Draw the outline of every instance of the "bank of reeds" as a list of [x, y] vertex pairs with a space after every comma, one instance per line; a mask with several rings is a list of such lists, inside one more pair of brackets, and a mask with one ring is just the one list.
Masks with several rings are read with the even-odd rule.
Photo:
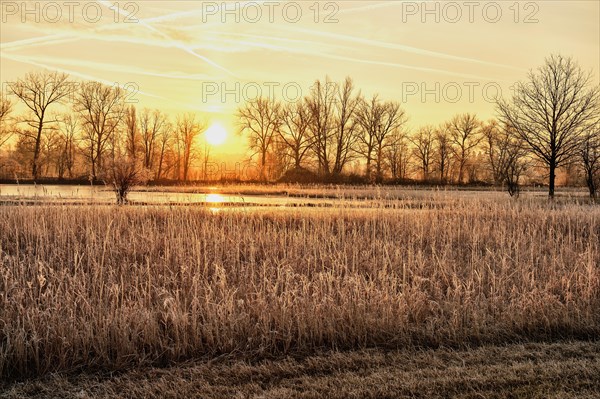
[[185, 359], [235, 353], [252, 358], [285, 354], [309, 354], [328, 349], [393, 348], [416, 345], [430, 347], [594, 337], [600, 333], [600, 208], [592, 206], [520, 203], [470, 200], [447, 202], [439, 209], [321, 209], [212, 211], [187, 207], [144, 207], [0, 206], [0, 378], [40, 375], [51, 371], [114, 370], [147, 364], [160, 365]]

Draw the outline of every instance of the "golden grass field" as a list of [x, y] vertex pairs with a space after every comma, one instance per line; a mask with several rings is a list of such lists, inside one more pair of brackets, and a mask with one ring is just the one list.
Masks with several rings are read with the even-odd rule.
[[[551, 205], [540, 199], [466, 198], [443, 192], [421, 207], [403, 206], [400, 200], [382, 200], [379, 208], [233, 209], [217, 212], [201, 207], [122, 206], [0, 206], [0, 379], [6, 381], [7, 397], [26, 396], [29, 384], [21, 391], [9, 391], [10, 381], [41, 377], [57, 372], [66, 375], [117, 372], [172, 366], [199, 359], [205, 361], [222, 357], [252, 364], [272, 359], [313, 357], [327, 363], [332, 356], [362, 356], [372, 350], [402, 357], [397, 351], [442, 350], [477, 357], [470, 348], [542, 342], [581, 341], [590, 362], [584, 369], [599, 370], [600, 302], [600, 206], [566, 201]], [[593, 379], [579, 381], [587, 390]], [[385, 385], [385, 376], [375, 379]], [[427, 366], [427, 357], [418, 365]]]

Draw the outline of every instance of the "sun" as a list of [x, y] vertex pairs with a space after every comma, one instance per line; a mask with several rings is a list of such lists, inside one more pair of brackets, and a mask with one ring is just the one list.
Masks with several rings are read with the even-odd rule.
[[227, 131], [220, 123], [216, 122], [211, 125], [205, 132], [205, 138], [207, 142], [211, 145], [215, 146], [223, 144], [227, 138]]

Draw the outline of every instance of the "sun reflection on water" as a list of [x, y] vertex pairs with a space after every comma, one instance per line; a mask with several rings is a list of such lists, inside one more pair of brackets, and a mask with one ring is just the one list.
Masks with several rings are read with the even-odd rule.
[[[225, 198], [220, 194], [213, 193], [211, 194], [207, 194], [205, 200], [206, 204], [217, 205], [222, 204], [225, 202]], [[208, 209], [212, 214], [216, 214], [220, 212], [221, 208], [217, 206], [212, 206]]]
[[206, 202], [212, 204], [220, 204], [225, 202], [225, 198], [220, 194], [207, 194], [206, 197]]

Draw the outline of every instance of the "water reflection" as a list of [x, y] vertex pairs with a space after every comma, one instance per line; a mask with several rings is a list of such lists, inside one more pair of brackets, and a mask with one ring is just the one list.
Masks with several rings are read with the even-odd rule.
[[[205, 202], [208, 204], [217, 205], [222, 204], [226, 201], [223, 195], [215, 193], [211, 193], [213, 194], [207, 194], [205, 198]], [[209, 210], [212, 214], [216, 214], [220, 212], [221, 208], [217, 206], [213, 206], [209, 208]]]
[[212, 194], [208, 194], [207, 193], [205, 202], [211, 204], [221, 204], [225, 202], [225, 198], [220, 194], [216, 194], [214, 193]]
[[[226, 209], [258, 207], [290, 207], [323, 206], [335, 203], [348, 205], [348, 201], [300, 196], [294, 197], [288, 195], [272, 194], [247, 194], [219, 193], [219, 187], [210, 187], [204, 188], [209, 192], [180, 191], [175, 187], [149, 189], [144, 187], [140, 187], [131, 191], [128, 196], [129, 204], [174, 205], [204, 205], [213, 212], [222, 211]], [[29, 203], [100, 204], [113, 204], [115, 200], [114, 192], [108, 187], [102, 186], [38, 185], [6, 185], [0, 184], [0, 203], [14, 201], [24, 201]]]

